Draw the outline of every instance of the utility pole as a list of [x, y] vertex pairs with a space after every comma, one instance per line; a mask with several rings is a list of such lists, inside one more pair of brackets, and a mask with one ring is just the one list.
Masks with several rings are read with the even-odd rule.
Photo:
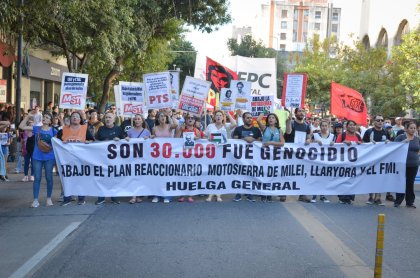
[[24, 0], [20, 0], [20, 22], [18, 40], [18, 54], [16, 82], [16, 113], [15, 124], [16, 128], [17, 128], [20, 122], [21, 114], [20, 112], [21, 108], [21, 90], [22, 68], [22, 59], [23, 37], [23, 27], [24, 17], [23, 12]]

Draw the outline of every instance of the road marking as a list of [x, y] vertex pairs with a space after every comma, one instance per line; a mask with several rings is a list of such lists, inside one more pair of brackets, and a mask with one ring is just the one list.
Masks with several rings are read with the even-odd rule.
[[32, 257], [24, 264], [11, 275], [10, 278], [17, 278], [24, 277], [33, 270], [36, 266], [38, 264], [56, 248], [67, 236], [77, 229], [81, 222], [73, 222], [48, 243]]
[[373, 277], [374, 273], [373, 270], [368, 267], [361, 258], [360, 258], [348, 247], [319, 221], [307, 210], [301, 205], [297, 203], [285, 203], [284, 206], [288, 211], [303, 227], [308, 233], [312, 235], [314, 239], [318, 244], [336, 264], [345, 275], [349, 277]]

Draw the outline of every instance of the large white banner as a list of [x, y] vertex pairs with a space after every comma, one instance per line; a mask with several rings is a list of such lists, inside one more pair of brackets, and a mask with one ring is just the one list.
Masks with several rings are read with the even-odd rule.
[[231, 194], [235, 193], [265, 195], [318, 195], [359, 194], [387, 192], [405, 192], [405, 173], [408, 144], [401, 143], [350, 145], [337, 144], [333, 146], [313, 144], [306, 146], [298, 144], [287, 144], [282, 148], [261, 147], [261, 143], [248, 144], [241, 140], [229, 140], [227, 144], [218, 145], [205, 140], [197, 140], [193, 148], [183, 148], [183, 139], [172, 139], [162, 138], [143, 141], [138, 139], [102, 142], [87, 144], [80, 143], [64, 144], [59, 140], [54, 138], [53, 145], [61, 180], [64, 187], [65, 195], [110, 196], [143, 196], [147, 195], [170, 196], [208, 194]]
[[[276, 72], [276, 65], [275, 58], [251, 58], [240, 56], [231, 56], [213, 60], [237, 72], [239, 80], [252, 82], [251, 96], [271, 95], [276, 96], [277, 91]], [[194, 77], [205, 80], [206, 66], [206, 56], [199, 53], [196, 59]]]
[[60, 100], [59, 107], [61, 108], [74, 109], [78, 109], [80, 110], [85, 108], [87, 90], [88, 82], [88, 74], [70, 73], [63, 73], [62, 80]]

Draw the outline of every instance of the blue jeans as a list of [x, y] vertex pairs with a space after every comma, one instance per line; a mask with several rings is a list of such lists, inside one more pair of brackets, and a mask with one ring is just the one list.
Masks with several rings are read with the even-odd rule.
[[5, 176], [6, 174], [6, 169], [5, 160], [2, 150], [0, 153], [0, 175]]
[[32, 159], [30, 154], [26, 154], [24, 157], [24, 175], [27, 176], [28, 176], [29, 170], [29, 164], [31, 163], [31, 176], [34, 175], [34, 171], [33, 166], [31, 162], [31, 161]]
[[34, 172], [32, 173], [34, 174], [33, 193], [34, 199], [38, 199], [40, 189], [40, 185], [42, 176], [42, 168], [46, 169], [45, 170], [45, 176], [47, 183], [47, 198], [51, 198], [53, 186], [53, 178], [52, 171], [53, 167], [55, 164], [55, 159], [42, 161], [34, 159], [32, 159], [32, 164]]

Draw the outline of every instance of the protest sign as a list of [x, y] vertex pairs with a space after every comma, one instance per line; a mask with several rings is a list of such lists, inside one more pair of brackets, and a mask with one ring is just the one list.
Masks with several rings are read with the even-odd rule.
[[170, 76], [171, 90], [172, 104], [172, 108], [175, 109], [178, 107], [179, 101], [179, 91], [180, 75], [180, 71], [169, 71]]
[[161, 72], [159, 73], [152, 73], [143, 75], [143, 79], [145, 87], [147, 94], [147, 106], [149, 110], [153, 108], [157, 109], [168, 108], [172, 108], [172, 95], [171, 90], [170, 76], [169, 72]]
[[7, 80], [0, 80], [0, 103], [6, 103], [7, 101]]
[[221, 89], [220, 100], [220, 110], [225, 111], [233, 111], [234, 109], [235, 104], [234, 102], [236, 99], [236, 90], [233, 90], [229, 88], [223, 88]]
[[297, 107], [304, 107], [305, 103], [304, 103], [306, 91], [307, 74], [295, 73], [284, 73], [284, 83], [282, 95], [282, 102], [283, 106], [296, 108]]
[[136, 139], [93, 143], [88, 145], [76, 143], [72, 144], [64, 144], [54, 137], [53, 142], [55, 156], [66, 196], [74, 195], [91, 196], [170, 196], [212, 194], [300, 195], [331, 195], [364, 194], [375, 192], [405, 192], [405, 174], [408, 143], [383, 143], [355, 145], [335, 144], [334, 146], [313, 144], [286, 144], [282, 147], [262, 147], [261, 141], [248, 144], [242, 140], [230, 140], [225, 144], [220, 146], [206, 140], [196, 140], [194, 148], [186, 149], [182, 138], [159, 138], [142, 141]]
[[118, 99], [116, 94], [117, 111], [119, 116], [132, 117], [137, 114], [143, 114], [144, 106], [144, 98], [145, 92], [143, 83], [135, 82], [126, 82], [120, 81], [118, 87]]
[[190, 114], [197, 116], [201, 116], [202, 111], [209, 91], [210, 86], [210, 82], [202, 80], [187, 76], [185, 80], [184, 85], [182, 90], [179, 104], [178, 108]]
[[253, 117], [257, 117], [262, 113], [266, 114], [271, 113], [273, 113], [274, 109], [274, 96], [254, 96], [252, 97], [251, 108], [251, 113]]
[[85, 108], [87, 90], [88, 82], [88, 74], [70, 73], [63, 73], [62, 80], [60, 100], [59, 107], [61, 108], [74, 109], [78, 109], [80, 110]]
[[251, 93], [251, 82], [242, 81], [236, 80], [231, 81], [231, 85], [230, 89], [234, 92], [236, 96], [235, 103], [235, 109], [241, 109], [245, 111], [251, 111], [251, 102], [252, 98]]

